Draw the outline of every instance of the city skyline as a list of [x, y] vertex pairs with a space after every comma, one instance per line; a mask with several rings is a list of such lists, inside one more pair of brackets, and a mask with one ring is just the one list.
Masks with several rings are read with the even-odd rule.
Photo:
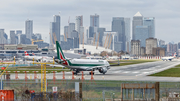
[[[5, 29], [4, 33], [8, 34], [8, 38], [10, 38], [10, 30], [22, 30], [24, 34], [25, 32], [24, 20], [29, 19], [33, 20], [33, 32], [37, 33], [41, 33], [44, 40], [49, 43], [49, 22], [53, 22], [52, 15], [58, 14], [60, 10], [61, 12], [61, 35], [63, 34], [64, 30], [64, 26], [68, 26], [68, 21], [71, 22], [75, 23], [75, 17], [79, 15], [83, 15], [83, 23], [84, 27], [90, 26], [90, 15], [98, 14], [99, 16], [99, 26], [104, 28], [108, 31], [112, 30], [111, 29], [111, 21], [113, 17], [130, 17], [132, 22], [132, 18], [138, 11], [145, 17], [155, 17], [156, 19], [155, 27], [156, 29], [156, 38], [161, 39], [166, 41], [166, 43], [173, 41], [177, 43], [178, 42], [180, 41], [176, 36], [177, 36], [180, 29], [178, 28], [180, 24], [178, 23], [177, 23], [180, 19], [179, 17], [180, 13], [177, 12], [179, 1], [171, 2], [167, 0], [164, 2], [152, 0], [153, 1], [144, 1], [134, 0], [130, 2], [126, 1], [97, 1], [93, 0], [89, 1], [79, 1], [81, 0], [73, 1], [58, 1], [54, 2], [50, 1], [40, 2], [43, 0], [35, 1], [31, 0], [31, 1], [26, 0], [28, 1], [16, 0], [18, 1], [6, 1], [2, 2], [3, 7], [2, 5], [0, 8], [1, 13], [2, 12], [0, 15], [0, 22], [1, 20], [0, 27], [1, 29]], [[175, 7], [173, 8], [169, 8], [169, 5]], [[18, 6], [18, 5], [22, 5], [23, 6]], [[102, 5], [98, 4], [102, 3]], [[109, 6], [114, 6], [112, 7]], [[82, 8], [87, 8], [85, 9]], [[132, 36], [132, 31], [131, 34]]]

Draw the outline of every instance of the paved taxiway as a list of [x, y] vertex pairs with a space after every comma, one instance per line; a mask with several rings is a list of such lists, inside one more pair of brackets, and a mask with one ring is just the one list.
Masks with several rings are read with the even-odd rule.
[[[180, 64], [180, 60], [175, 60], [171, 61], [162, 61], [150, 62], [138, 64], [123, 66], [117, 66], [111, 67], [111, 69], [104, 75], [100, 73], [97, 71], [95, 71], [94, 80], [126, 80], [143, 81], [169, 81], [175, 82], [180, 81], [180, 78], [176, 77], [158, 77], [146, 76], [148, 75], [162, 71], [173, 67], [179, 64]], [[65, 78], [67, 79], [71, 79], [72, 77], [72, 72], [66, 72], [65, 74]], [[84, 72], [84, 78], [87, 80], [91, 79], [91, 75], [89, 75], [89, 72]], [[56, 79], [62, 79], [62, 73], [56, 73]], [[47, 79], [52, 79], [53, 77], [53, 73], [49, 73], [51, 74], [47, 74]], [[19, 79], [23, 79], [25, 78], [24, 76], [26, 75], [22, 74], [17, 74], [19, 75]], [[81, 73], [77, 74], [79, 75], [75, 75], [76, 80], [77, 79], [81, 78]], [[32, 79], [34, 78], [34, 74], [28, 74], [28, 78], [30, 79], [31, 77]], [[15, 74], [11, 74], [11, 79], [15, 79]], [[42, 77], [40, 76], [42, 75], [38, 74], [38, 78]]]

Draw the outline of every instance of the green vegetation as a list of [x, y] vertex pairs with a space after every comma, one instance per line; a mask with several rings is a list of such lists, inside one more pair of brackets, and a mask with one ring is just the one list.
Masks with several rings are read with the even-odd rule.
[[155, 76], [168, 77], [180, 77], [180, 65], [178, 65], [173, 68], [168, 69], [164, 71], [150, 75], [148, 76]]
[[[160, 61], [158, 60], [120, 60], [120, 65], [118, 66], [122, 66], [129, 65], [142, 63], [151, 62]], [[118, 64], [118, 61], [109, 61], [110, 65]]]
[[[39, 71], [36, 73], [41, 73], [41, 66], [28, 66], [26, 67], [8, 67], [6, 71], [8, 71], [8, 73], [15, 73], [15, 71], [20, 71], [17, 73], [24, 73], [24, 71], [30, 71], [26, 73], [34, 73], [34, 71]], [[70, 71], [70, 70], [66, 68], [64, 69], [61, 68], [63, 67], [55, 67], [53, 68], [49, 66], [47, 66], [46, 69], [47, 73], [52, 73], [54, 71], [60, 72], [65, 71], [65, 72]]]

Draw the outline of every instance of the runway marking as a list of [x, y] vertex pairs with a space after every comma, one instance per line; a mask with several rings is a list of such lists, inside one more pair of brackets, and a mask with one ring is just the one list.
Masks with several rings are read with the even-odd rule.
[[123, 71], [114, 71], [116, 72], [112, 72], [115, 73], [119, 73]]

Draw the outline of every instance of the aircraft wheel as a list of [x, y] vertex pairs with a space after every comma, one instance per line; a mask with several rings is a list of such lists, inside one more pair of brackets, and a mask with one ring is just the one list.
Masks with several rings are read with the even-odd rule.
[[[89, 71], [89, 75], [91, 75], [91, 71], [90, 73]], [[92, 72], [93, 76], [94, 74], [94, 72]]]
[[102, 74], [105, 75], [105, 73]]

